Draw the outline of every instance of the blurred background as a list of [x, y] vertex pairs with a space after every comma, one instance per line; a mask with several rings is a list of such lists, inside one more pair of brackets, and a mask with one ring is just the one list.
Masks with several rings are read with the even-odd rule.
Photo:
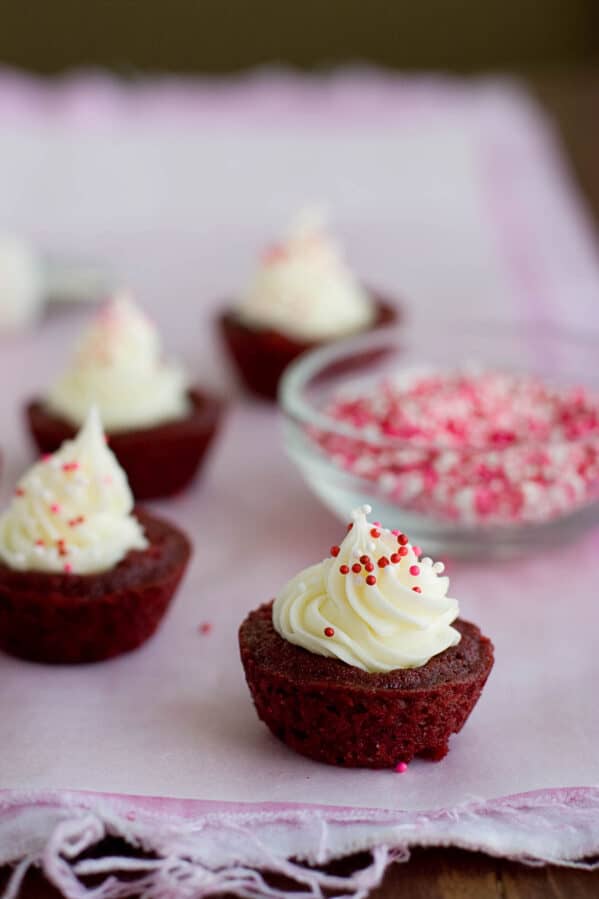
[[398, 0], [327, 0], [303, 0], [302, 4], [272, 0], [136, 0], [60, 0], [32, 3], [5, 0], [1, 7], [0, 64], [44, 75], [57, 75], [84, 68], [102, 68], [129, 79], [151, 73], [223, 76], [262, 66], [280, 65], [316, 72], [341, 65], [366, 64], [404, 72], [424, 71], [469, 74], [504, 72], [520, 75], [558, 124], [572, 164], [582, 183], [591, 208], [599, 218], [599, 177], [595, 149], [599, 144], [599, 3], [594, 0], [421, 0], [417, 3]]
[[305, 0], [295, 3], [272, 0], [174, 0], [59, 0], [33, 3], [13, 2], [3, 2], [0, 35], [0, 58], [4, 63], [46, 74], [83, 66], [102, 66], [124, 73], [149, 71], [222, 74], [252, 66], [275, 63], [312, 68], [362, 61], [402, 70], [427, 69], [466, 72], [494, 69], [514, 69], [525, 72], [589, 65], [599, 59], [599, 4], [594, 0], [421, 0], [417, 3], [398, 0], [327, 0]]

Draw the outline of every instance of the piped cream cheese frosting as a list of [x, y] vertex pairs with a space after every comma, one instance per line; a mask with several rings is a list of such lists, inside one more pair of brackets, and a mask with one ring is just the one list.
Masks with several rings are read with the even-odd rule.
[[92, 574], [112, 568], [132, 550], [142, 550], [148, 545], [142, 526], [132, 513], [134, 500], [125, 475], [107, 444], [97, 409], [92, 408], [82, 429], [74, 439], [63, 444], [58, 451], [35, 464], [19, 481], [11, 504], [0, 518], [0, 559], [10, 568], [23, 571], [63, 572], [78, 574]]
[[97, 405], [105, 428], [110, 432], [139, 429], [182, 418], [190, 411], [185, 374], [180, 366], [162, 358], [160, 338], [155, 327], [134, 302], [129, 294], [123, 292], [111, 299], [101, 310], [81, 339], [70, 365], [52, 387], [46, 399], [46, 408], [79, 426], [85, 421], [90, 406]]
[[319, 214], [313, 211], [305, 211], [298, 219], [285, 239], [267, 248], [250, 283], [240, 299], [237, 312], [243, 322], [256, 327], [271, 328], [296, 339], [312, 341], [336, 338], [367, 327], [373, 322], [375, 311], [369, 293], [364, 290], [347, 265], [338, 246], [327, 231]]
[[370, 673], [424, 666], [432, 657], [459, 643], [461, 633], [451, 625], [459, 615], [458, 601], [448, 597], [449, 579], [443, 575], [444, 565], [420, 554], [404, 534], [382, 528], [378, 523], [369, 523], [366, 516], [372, 511], [368, 505], [353, 512], [347, 534], [340, 546], [331, 547], [331, 557], [302, 571], [283, 588], [273, 603], [273, 626], [284, 639], [313, 653], [336, 658]]

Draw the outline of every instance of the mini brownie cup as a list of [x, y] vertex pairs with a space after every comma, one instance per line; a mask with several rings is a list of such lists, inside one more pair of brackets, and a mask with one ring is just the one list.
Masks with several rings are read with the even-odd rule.
[[67, 664], [96, 662], [128, 652], [138, 647], [154, 634], [169, 606], [190, 559], [191, 547], [186, 535], [169, 523], [137, 508], [134, 514], [143, 527], [149, 546], [142, 550], [132, 550], [113, 568], [100, 573], [83, 575], [34, 571], [16, 571], [0, 562], [0, 649], [12, 655], [37, 662]]
[[326, 226], [322, 209], [305, 207], [299, 214], [286, 235], [263, 251], [250, 282], [236, 303], [219, 317], [218, 323], [222, 337], [241, 379], [249, 391], [268, 400], [275, 399], [281, 377], [287, 366], [301, 354], [311, 349], [391, 323], [397, 318], [397, 308], [385, 298], [360, 283], [348, 265], [337, 241]]
[[98, 411], [93, 407], [77, 437], [64, 443], [56, 453], [39, 461], [19, 480], [11, 502], [0, 516], [0, 649], [23, 658], [40, 662], [69, 664], [99, 661], [136, 648], [154, 633], [168, 607], [189, 561], [191, 549], [188, 539], [178, 528], [137, 508], [124, 473], [105, 440]]
[[[302, 340], [268, 327], [261, 327], [245, 322], [235, 309], [229, 309], [220, 316], [219, 326], [222, 337], [242, 381], [248, 390], [259, 397], [271, 400], [276, 399], [280, 380], [285, 370], [292, 361], [305, 352], [331, 342], [331, 340]], [[398, 316], [398, 308], [378, 295], [370, 293], [375, 312], [373, 320], [363, 332], [394, 323]], [[359, 331], [350, 336], [356, 336]]]
[[366, 522], [365, 509], [357, 511], [343, 544], [332, 547], [330, 558], [303, 571], [287, 585], [277, 599], [250, 613], [240, 628], [239, 639], [242, 664], [258, 716], [280, 740], [296, 752], [324, 763], [348, 767], [401, 768], [416, 756], [437, 762], [447, 754], [451, 735], [461, 730], [477, 701], [493, 666], [493, 645], [476, 626], [460, 618], [457, 602], [447, 597], [448, 578], [442, 578], [443, 564], [420, 558], [420, 548], [411, 546], [406, 536]]
[[69, 365], [45, 396], [34, 398], [26, 407], [26, 417], [32, 437], [41, 453], [52, 453], [66, 440], [73, 437], [92, 404], [98, 405], [111, 447], [126, 473], [135, 499], [144, 500], [168, 496], [180, 492], [192, 481], [204, 459], [217, 430], [223, 410], [223, 403], [211, 394], [187, 385], [184, 371], [177, 363], [164, 358], [157, 329], [127, 293], [118, 293], [103, 306], [84, 333]]
[[[138, 501], [176, 495], [192, 482], [202, 463], [217, 431], [224, 408], [223, 401], [213, 396], [194, 389], [187, 392], [191, 409], [186, 417], [169, 421], [153, 426], [107, 433], [107, 439], [120, 464], [126, 473], [134, 496]], [[78, 430], [70, 422], [50, 411], [39, 398], [30, 402], [26, 408], [26, 419], [35, 444], [41, 453], [52, 453], [66, 440], [74, 436]]]

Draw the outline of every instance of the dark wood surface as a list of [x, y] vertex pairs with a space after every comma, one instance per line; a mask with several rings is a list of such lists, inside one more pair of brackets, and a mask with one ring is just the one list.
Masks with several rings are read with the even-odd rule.
[[[447, 849], [414, 851], [409, 862], [391, 866], [380, 887], [371, 893], [371, 899], [597, 899], [599, 895], [599, 872], [588, 872], [550, 866], [530, 867], [473, 853]], [[599, 69], [550, 75], [529, 76], [529, 84], [558, 126], [578, 180], [595, 220], [599, 225]], [[58, 895], [43, 879], [39, 872], [31, 872], [21, 893], [22, 899], [55, 899]], [[337, 864], [335, 870], [351, 870], [352, 866], [359, 866], [360, 860], [352, 858]]]

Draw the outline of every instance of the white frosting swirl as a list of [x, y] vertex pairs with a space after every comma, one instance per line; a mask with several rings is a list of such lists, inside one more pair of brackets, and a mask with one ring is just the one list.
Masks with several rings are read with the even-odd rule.
[[0, 332], [14, 332], [26, 327], [36, 320], [42, 309], [44, 300], [44, 288], [42, 267], [36, 255], [27, 243], [12, 235], [0, 235]]
[[83, 424], [91, 405], [97, 405], [105, 428], [110, 432], [137, 429], [184, 417], [189, 411], [186, 380], [182, 369], [177, 365], [166, 362], [162, 357], [159, 336], [155, 328], [127, 294], [119, 294], [106, 304], [83, 337], [71, 365], [49, 392], [46, 403], [49, 410], [62, 416], [77, 425]]
[[85, 425], [74, 440], [65, 442], [57, 452], [34, 465], [19, 482], [12, 503], [0, 518], [0, 559], [11, 568], [25, 571], [66, 572], [89, 574], [109, 569], [117, 564], [130, 550], [146, 548], [148, 544], [139, 521], [132, 514], [133, 498], [124, 473], [106, 442], [97, 410], [92, 407]]
[[[338, 554], [306, 569], [290, 581], [276, 599], [273, 606], [273, 626], [283, 638], [314, 653], [338, 658], [351, 665], [372, 673], [423, 666], [433, 657], [459, 642], [461, 634], [451, 626], [460, 613], [457, 601], [446, 596], [450, 580], [440, 575], [444, 566], [425, 557], [420, 561], [412, 546], [406, 543], [406, 554], [381, 568], [377, 561], [382, 557], [388, 560], [399, 551], [398, 536], [390, 531], [369, 523], [366, 518], [370, 506], [353, 512], [353, 524], [340, 547]], [[359, 560], [367, 555], [374, 568], [370, 573]], [[366, 581], [366, 577], [375, 577], [376, 583], [370, 586]], [[360, 565], [360, 573], [353, 573], [351, 565]], [[349, 567], [349, 573], [340, 573], [341, 566]]]
[[320, 220], [306, 214], [297, 223], [286, 240], [273, 245], [263, 255], [262, 261], [248, 288], [242, 296], [237, 311], [242, 320], [253, 326], [274, 329], [291, 337], [313, 341], [335, 338], [367, 327], [374, 320], [374, 306], [369, 296], [356, 279], [342, 257], [338, 247], [325, 230]]

